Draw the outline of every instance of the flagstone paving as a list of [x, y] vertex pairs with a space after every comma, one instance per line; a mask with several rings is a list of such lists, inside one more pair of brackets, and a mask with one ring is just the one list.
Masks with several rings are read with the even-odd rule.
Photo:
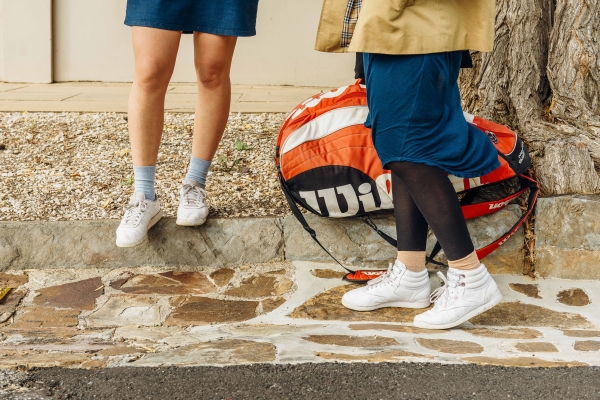
[[590, 304], [590, 300], [588, 295], [582, 289], [576, 288], [571, 288], [573, 289], [564, 290], [558, 293], [557, 297], [557, 301], [563, 304], [571, 306], [584, 306]]
[[[412, 318], [424, 310], [386, 309], [362, 313], [346, 309], [339, 303], [343, 293], [357, 286], [340, 280], [344, 273], [333, 265], [304, 262], [273, 262], [235, 267], [138, 267], [111, 269], [100, 268], [9, 271], [0, 273], [0, 284], [12, 289], [0, 302], [0, 368], [26, 368], [59, 366], [73, 368], [99, 368], [120, 366], [217, 365], [264, 363], [343, 362], [427, 362], [538, 367], [600, 365], [600, 311], [597, 306], [600, 281], [545, 279], [533, 280], [526, 276], [504, 275], [495, 276], [504, 297], [502, 304], [455, 329], [436, 331], [412, 327]], [[432, 275], [433, 288], [439, 286], [438, 278]]]
[[512, 283], [508, 285], [511, 289], [517, 292], [533, 298], [541, 298], [539, 292], [539, 285], [535, 284], [526, 284]]

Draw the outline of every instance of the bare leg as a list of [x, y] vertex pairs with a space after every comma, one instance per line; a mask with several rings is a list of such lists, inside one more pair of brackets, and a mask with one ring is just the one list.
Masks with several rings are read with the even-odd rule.
[[143, 243], [147, 238], [147, 231], [159, 221], [163, 215], [154, 188], [154, 182], [157, 158], [164, 124], [164, 104], [166, 91], [173, 72], [180, 39], [182, 32], [172, 31], [143, 27], [132, 27], [132, 38], [135, 61], [135, 69], [134, 82], [130, 94], [128, 111], [129, 130], [134, 169], [135, 190], [124, 210], [124, 215], [116, 233], [116, 244], [120, 247], [134, 247]]
[[195, 32], [194, 37], [195, 62], [198, 84], [198, 102], [196, 108], [194, 133], [192, 149], [192, 155], [197, 158], [209, 161], [213, 158], [222, 137], [228, 119], [231, 97], [230, 69], [237, 38], [229, 36], [220, 36]]
[[129, 131], [133, 161], [134, 166], [152, 166], [156, 164], [158, 152], [164, 124], [164, 106], [166, 91], [174, 69], [177, 53], [182, 32], [165, 30], [143, 27], [132, 27], [133, 46], [135, 61], [135, 72], [133, 84], [129, 99], [128, 112]]

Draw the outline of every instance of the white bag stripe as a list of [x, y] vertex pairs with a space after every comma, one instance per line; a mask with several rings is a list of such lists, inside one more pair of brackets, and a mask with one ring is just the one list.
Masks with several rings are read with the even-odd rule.
[[352, 106], [350, 107], [338, 108], [323, 114], [302, 126], [298, 129], [289, 135], [280, 150], [280, 154], [283, 155], [306, 142], [320, 139], [325, 137], [347, 127], [365, 123], [368, 113], [368, 107], [364, 106]]

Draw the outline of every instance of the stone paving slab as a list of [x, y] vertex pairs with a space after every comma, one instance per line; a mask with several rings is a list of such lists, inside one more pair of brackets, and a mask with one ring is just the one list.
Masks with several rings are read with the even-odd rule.
[[[127, 112], [127, 104], [131, 84], [115, 83], [74, 82], [70, 83], [40, 84], [10, 84], [0, 83], [0, 111], [57, 112]], [[308, 87], [232, 85], [231, 112], [288, 112], [309, 97], [332, 88]], [[165, 108], [167, 111], [193, 113], [196, 106], [196, 88], [195, 84], [172, 83], [167, 91]]]
[[[600, 313], [595, 305], [600, 299], [600, 282], [551, 278], [534, 280], [526, 276], [495, 275], [504, 299], [500, 305], [455, 329], [434, 331], [412, 327], [412, 315], [423, 311], [399, 309], [360, 313], [345, 309], [339, 305], [340, 294], [352, 287], [337, 276], [338, 269], [332, 264], [297, 261], [241, 265], [237, 268], [221, 267], [189, 268], [149, 267], [68, 269], [8, 271], [0, 276], [0, 281], [16, 286], [6, 299], [17, 295], [18, 301], [10, 303], [9, 317], [0, 327], [0, 368], [42, 367], [97, 368], [123, 366], [172, 366], [252, 364], [256, 363], [401, 362], [469, 363], [529, 367], [600, 365]], [[572, 305], [560, 294], [566, 291], [580, 290], [588, 296], [588, 304]], [[537, 297], [513, 289], [521, 285], [537, 285]], [[439, 286], [438, 279], [432, 274], [432, 287]]]

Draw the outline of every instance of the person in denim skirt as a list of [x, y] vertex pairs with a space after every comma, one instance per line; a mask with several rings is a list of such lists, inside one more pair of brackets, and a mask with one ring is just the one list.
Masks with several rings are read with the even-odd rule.
[[116, 244], [121, 247], [134, 247], [146, 241], [148, 231], [163, 215], [154, 188], [154, 177], [164, 121], [164, 105], [166, 92], [173, 72], [182, 34], [188, 33], [193, 34], [194, 50], [194, 60], [198, 85], [198, 98], [195, 115], [195, 124], [189, 168], [180, 190], [180, 202], [177, 214], [177, 224], [187, 226], [203, 225], [208, 215], [205, 186], [207, 173], [224, 131], [229, 114], [231, 93], [230, 70], [237, 37], [255, 35], [258, 0], [128, 0], [126, 13], [125, 24], [132, 27], [132, 38], [135, 61], [135, 74], [128, 107], [128, 118], [135, 183], [135, 191], [125, 209], [124, 215], [116, 234]]

